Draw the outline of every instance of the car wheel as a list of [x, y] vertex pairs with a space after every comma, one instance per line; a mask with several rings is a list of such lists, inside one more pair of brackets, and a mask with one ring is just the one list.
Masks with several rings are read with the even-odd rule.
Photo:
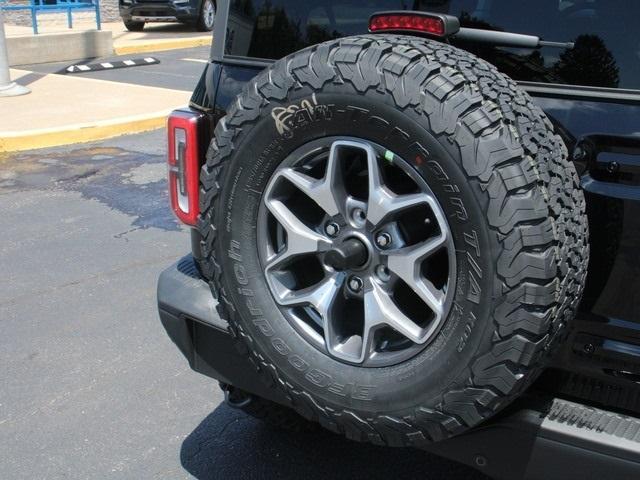
[[123, 23], [128, 31], [137, 32], [141, 32], [144, 28], [145, 22], [126, 20]]
[[199, 17], [197, 23], [197, 27], [199, 31], [211, 31], [213, 30], [215, 15], [215, 5], [213, 0], [203, 0]]
[[228, 321], [237, 341], [272, 387], [283, 390], [300, 414], [352, 439], [394, 446], [419, 446], [461, 433], [495, 414], [526, 389], [538, 375], [574, 313], [582, 292], [588, 258], [586, 207], [574, 166], [567, 160], [567, 150], [544, 114], [516, 84], [483, 60], [447, 44], [406, 36], [379, 35], [351, 37], [320, 44], [284, 58], [256, 77], [237, 99], [217, 126], [201, 174], [201, 267], [219, 301], [219, 314]]

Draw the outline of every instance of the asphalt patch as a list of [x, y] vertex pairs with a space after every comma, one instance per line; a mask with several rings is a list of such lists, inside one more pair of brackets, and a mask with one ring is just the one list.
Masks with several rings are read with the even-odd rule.
[[171, 212], [169, 206], [166, 179], [165, 157], [161, 155], [136, 152], [117, 147], [84, 147], [45, 152], [36, 152], [12, 155], [10, 162], [4, 162], [0, 171], [0, 193], [35, 189], [44, 190], [54, 189], [80, 192], [84, 198], [96, 200], [114, 209], [133, 217], [133, 226], [139, 228], [152, 227], [175, 231], [180, 230], [180, 225]]

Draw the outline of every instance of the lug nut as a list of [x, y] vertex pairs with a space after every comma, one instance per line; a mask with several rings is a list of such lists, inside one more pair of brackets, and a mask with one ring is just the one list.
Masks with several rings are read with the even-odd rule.
[[380, 248], [384, 248], [388, 247], [391, 243], [391, 237], [388, 233], [384, 232], [377, 235], [376, 239], [376, 243]]
[[356, 276], [354, 276], [349, 279], [348, 286], [350, 290], [357, 293], [358, 292], [362, 289], [363, 285], [363, 280]]
[[331, 237], [335, 237], [339, 232], [340, 228], [338, 224], [334, 222], [329, 222], [325, 227], [325, 233]]

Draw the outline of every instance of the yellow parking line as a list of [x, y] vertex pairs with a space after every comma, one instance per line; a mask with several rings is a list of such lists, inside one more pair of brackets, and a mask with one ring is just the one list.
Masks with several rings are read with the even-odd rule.
[[149, 114], [125, 117], [96, 122], [92, 124], [73, 124], [58, 128], [37, 129], [18, 132], [0, 132], [0, 152], [20, 151], [41, 148], [93, 141], [127, 134], [138, 133], [164, 127], [168, 116], [171, 110], [167, 110]]
[[117, 44], [114, 45], [114, 53], [117, 55], [126, 55], [138, 53], [156, 52], [177, 49], [189, 48], [212, 45], [212, 36], [201, 36], [201, 37], [187, 38], [183, 38], [168, 40], [147, 41], [138, 43], [124, 43], [119, 45]]

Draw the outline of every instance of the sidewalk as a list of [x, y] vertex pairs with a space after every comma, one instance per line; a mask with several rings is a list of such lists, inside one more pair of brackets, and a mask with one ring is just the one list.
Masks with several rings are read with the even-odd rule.
[[[193, 27], [177, 23], [169, 23], [147, 24], [142, 32], [128, 32], [122, 22], [109, 22], [102, 24], [102, 35], [110, 31], [113, 45], [112, 51], [100, 51], [96, 56], [106, 56], [114, 53], [118, 55], [177, 49], [210, 45], [212, 41], [212, 33], [195, 31]], [[39, 34], [34, 36], [31, 27], [8, 25], [4, 25], [9, 45], [16, 49], [20, 48], [20, 43], [28, 43], [49, 38], [57, 43], [61, 41], [60, 35], [75, 35], [73, 42], [83, 41], [91, 43], [97, 41], [89, 36], [97, 33], [94, 19], [74, 19], [74, 29], [68, 29], [66, 25], [58, 21], [53, 22], [44, 20], [39, 22]], [[44, 60], [48, 62], [70, 60], [69, 58], [52, 58]], [[11, 62], [12, 65], [18, 65], [22, 63]], [[12, 55], [10, 47], [10, 59]]]
[[187, 105], [190, 97], [190, 92], [71, 76], [51, 74], [47, 75], [12, 68], [11, 79], [33, 90], [27, 95], [0, 99], [0, 109], [8, 114], [0, 116], [0, 153], [62, 145], [90, 141], [149, 130], [164, 126], [169, 111]]

